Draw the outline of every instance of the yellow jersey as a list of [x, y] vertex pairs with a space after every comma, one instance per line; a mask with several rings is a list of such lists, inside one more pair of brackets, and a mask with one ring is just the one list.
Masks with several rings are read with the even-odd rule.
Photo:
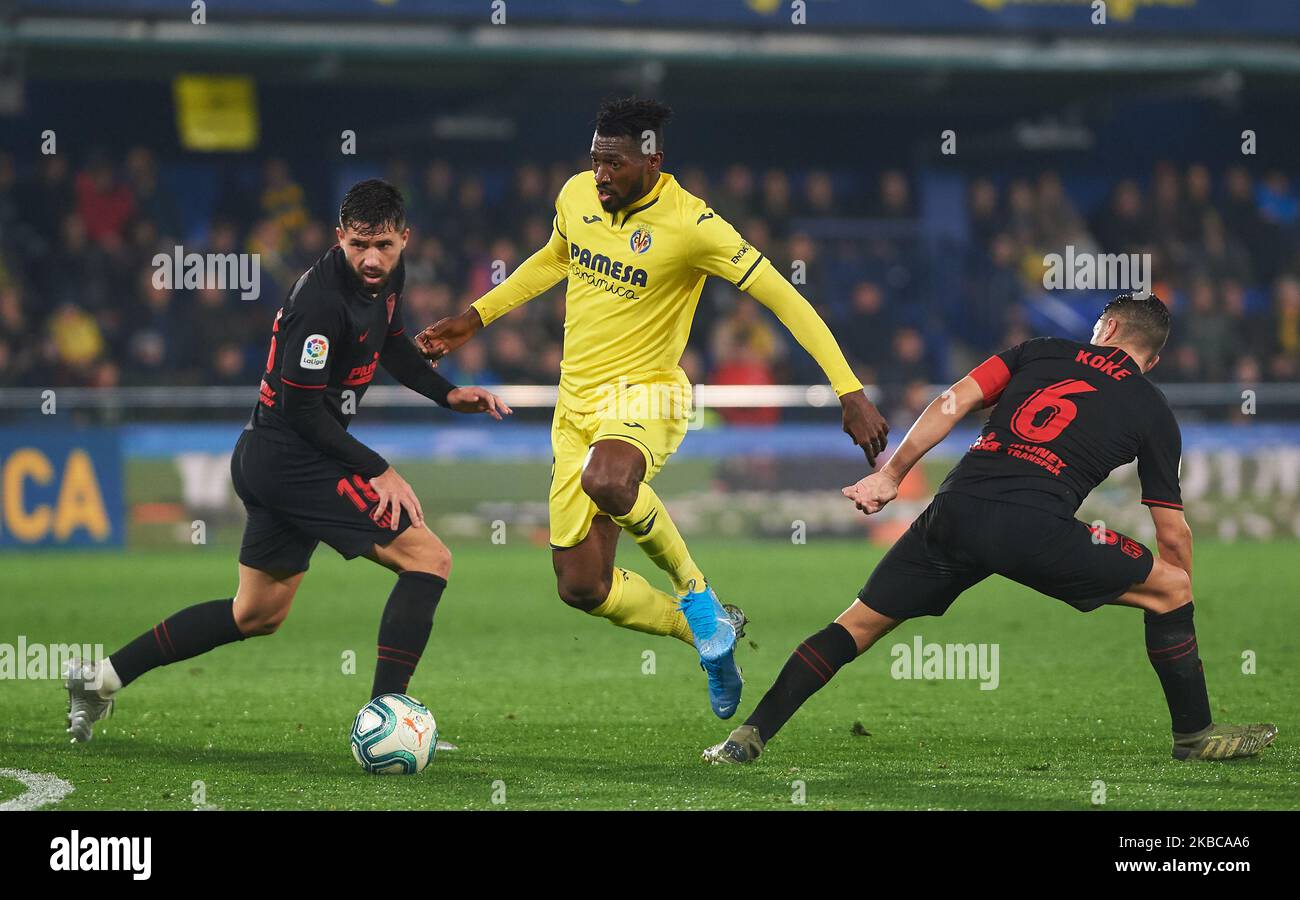
[[560, 384], [561, 400], [573, 410], [592, 412], [621, 384], [689, 384], [679, 365], [706, 276], [715, 275], [750, 293], [774, 311], [829, 374], [838, 394], [861, 388], [824, 324], [803, 298], [774, 270], [766, 257], [701, 200], [683, 189], [672, 175], [663, 172], [652, 190], [626, 208], [609, 214], [600, 206], [593, 176], [589, 171], [569, 178], [558, 197], [550, 241], [503, 282], [473, 304], [485, 325], [567, 277], [565, 332]]

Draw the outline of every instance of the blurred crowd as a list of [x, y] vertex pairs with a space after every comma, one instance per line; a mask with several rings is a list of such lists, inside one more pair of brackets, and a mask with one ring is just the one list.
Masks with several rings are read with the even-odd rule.
[[1174, 330], [1154, 379], [1161, 382], [1300, 381], [1300, 208], [1289, 176], [1274, 170], [1257, 179], [1241, 165], [1215, 176], [1204, 164], [1180, 168], [1165, 162], [1156, 166], [1146, 188], [1133, 179], [1113, 179], [1097, 209], [1087, 216], [1070, 201], [1057, 172], [1044, 172], [1034, 179], [1015, 179], [1000, 190], [991, 180], [977, 179], [969, 186], [968, 206], [975, 276], [967, 283], [972, 298], [1008, 313], [1009, 331], [1017, 331], [1018, 307], [1042, 288], [1043, 256], [1073, 245], [1077, 253], [1149, 253], [1156, 291], [1174, 311]]
[[[1300, 202], [1286, 174], [1162, 164], [1143, 180], [1114, 177], [1094, 186], [1096, 209], [1078, 209], [1056, 171], [1023, 178], [971, 179], [958, 212], [963, 237], [943, 244], [928, 237], [908, 174], [897, 170], [867, 177], [732, 166], [716, 173], [688, 167], [673, 173], [764, 252], [820, 310], [865, 382], [883, 386], [891, 412], [912, 414], [930, 398], [924, 386], [956, 377], [989, 353], [1032, 336], [1043, 323], [1034, 313], [1043, 298], [1043, 256], [1072, 245], [1076, 252], [1151, 253], [1157, 293], [1174, 307], [1176, 329], [1156, 381], [1300, 381]], [[335, 242], [331, 212], [307, 192], [283, 159], [260, 162], [252, 191], [226, 186], [197, 220], [183, 197], [162, 187], [158, 159], [142, 146], [117, 159], [98, 153], [73, 165], [66, 155], [46, 156], [24, 171], [0, 154], [0, 385], [13, 386], [255, 385], [265, 358], [273, 314], [296, 277]], [[383, 174], [405, 192], [412, 235], [407, 251], [407, 327], [416, 328], [463, 309], [548, 239], [557, 190], [583, 160], [481, 173], [437, 160], [416, 166], [394, 161]], [[821, 382], [823, 376], [772, 316], [718, 279], [709, 279], [683, 364], [693, 381], [744, 384]], [[442, 366], [459, 383], [554, 383], [558, 376], [564, 316], [562, 285], [487, 329]], [[179, 244], [188, 252], [260, 254], [261, 299], [242, 301], [237, 291], [158, 286], [152, 259]], [[778, 410], [734, 410], [737, 421], [772, 422]]]

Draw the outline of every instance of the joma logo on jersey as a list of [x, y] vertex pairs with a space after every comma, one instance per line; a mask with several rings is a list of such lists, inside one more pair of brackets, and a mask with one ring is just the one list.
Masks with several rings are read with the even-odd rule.
[[581, 266], [600, 274], [609, 276], [612, 280], [642, 287], [646, 286], [648, 276], [646, 270], [614, 260], [603, 254], [592, 254], [589, 250], [580, 247], [575, 243], [571, 243], [571, 260]]

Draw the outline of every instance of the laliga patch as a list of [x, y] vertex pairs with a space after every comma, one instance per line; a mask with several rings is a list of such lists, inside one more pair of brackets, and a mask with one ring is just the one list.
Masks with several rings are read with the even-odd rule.
[[303, 369], [319, 370], [325, 368], [329, 349], [329, 340], [324, 336], [319, 334], [309, 335], [304, 344], [300, 364]]

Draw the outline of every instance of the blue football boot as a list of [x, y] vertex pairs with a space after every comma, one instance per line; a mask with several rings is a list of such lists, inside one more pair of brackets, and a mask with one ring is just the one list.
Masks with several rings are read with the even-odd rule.
[[746, 617], [738, 608], [725, 609], [707, 582], [702, 590], [691, 591], [680, 598], [679, 608], [683, 613], [691, 630], [702, 668], [706, 671], [711, 708], [719, 718], [726, 719], [734, 715], [738, 707], [742, 690], [742, 678], [733, 656], [739, 631], [742, 635]]

